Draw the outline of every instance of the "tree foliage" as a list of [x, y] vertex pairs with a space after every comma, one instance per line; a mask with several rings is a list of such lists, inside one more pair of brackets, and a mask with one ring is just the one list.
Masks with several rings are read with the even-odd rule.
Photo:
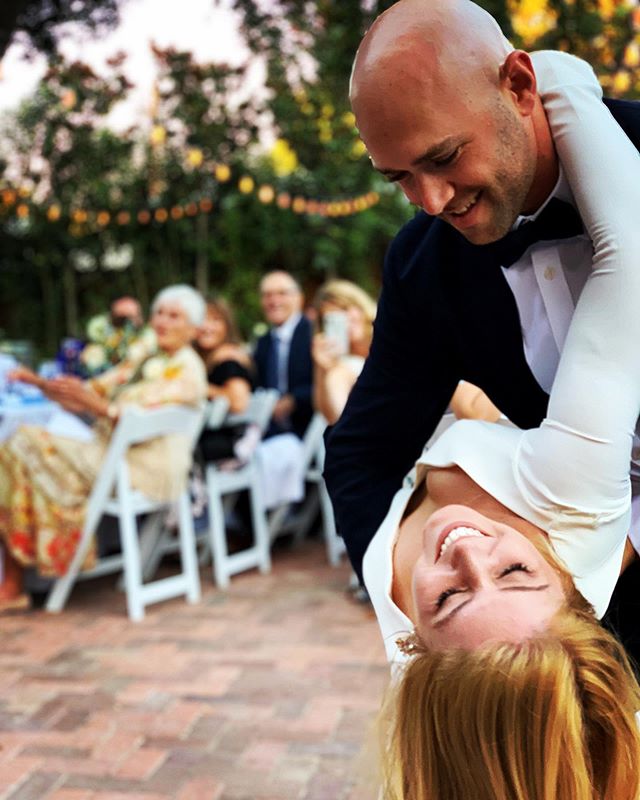
[[101, 34], [117, 25], [119, 18], [119, 10], [120, 0], [2, 0], [0, 7], [0, 59], [13, 39], [18, 40], [31, 52], [38, 51], [50, 57], [55, 57], [58, 51], [59, 37], [62, 27], [69, 24], [78, 24], [90, 34]]
[[[10, 336], [31, 335], [49, 352], [64, 333], [80, 333], [86, 318], [103, 309], [113, 293], [132, 292], [146, 303], [158, 289], [170, 282], [187, 281], [206, 291], [223, 291], [237, 308], [245, 334], [260, 317], [256, 287], [263, 272], [280, 266], [298, 276], [309, 296], [328, 276], [345, 276], [376, 293], [386, 247], [394, 232], [414, 213], [400, 193], [372, 171], [348, 104], [348, 80], [355, 49], [374, 18], [393, 3], [365, 0], [231, 0], [251, 57], [246, 65], [200, 64], [190, 52], [154, 47], [158, 74], [148, 118], [116, 136], [108, 124], [108, 114], [132, 89], [124, 74], [124, 55], [114, 55], [107, 75], [97, 75], [83, 62], [67, 63], [56, 53], [56, 26], [42, 22], [51, 13], [58, 22], [71, 12], [95, 25], [112, 24], [117, 12], [117, 0], [20, 3], [34, 14], [22, 25], [36, 46], [51, 53], [50, 69], [38, 89], [4, 124], [0, 157], [5, 189], [0, 206], [0, 320]], [[638, 10], [614, 0], [482, 0], [516, 45], [529, 49], [551, 47], [569, 50], [591, 61], [609, 94], [635, 96], [638, 91]], [[365, 211], [348, 216], [293, 212], [311, 198], [314, 211], [327, 201], [364, 195], [374, 191], [381, 202]], [[255, 59], [264, 64], [265, 89], [248, 93], [246, 73]]]

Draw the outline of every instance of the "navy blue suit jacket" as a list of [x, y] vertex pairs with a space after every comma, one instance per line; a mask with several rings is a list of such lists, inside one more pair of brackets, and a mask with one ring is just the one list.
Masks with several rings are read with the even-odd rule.
[[[294, 330], [290, 345], [287, 380], [287, 392], [294, 397], [296, 404], [291, 419], [293, 432], [302, 438], [313, 413], [312, 402], [312, 391], [313, 369], [311, 354], [311, 341], [312, 331], [310, 321], [303, 315]], [[254, 355], [258, 376], [258, 386], [268, 388], [267, 379], [267, 367], [274, 342], [270, 332], [258, 339]], [[268, 432], [268, 436], [282, 431], [272, 425]]]
[[[327, 450], [325, 477], [334, 506], [338, 531], [343, 536], [353, 565], [360, 578], [363, 554], [386, 513], [393, 496], [442, 417], [459, 380], [465, 379], [481, 387], [498, 407], [520, 428], [537, 427], [545, 415], [548, 398], [533, 376], [525, 360], [518, 310], [512, 293], [499, 267], [486, 268], [478, 263], [480, 249], [470, 244], [450, 226], [421, 212], [398, 233], [387, 254], [371, 352], [339, 422], [326, 434]], [[615, 118], [640, 150], [640, 102], [606, 101]]]

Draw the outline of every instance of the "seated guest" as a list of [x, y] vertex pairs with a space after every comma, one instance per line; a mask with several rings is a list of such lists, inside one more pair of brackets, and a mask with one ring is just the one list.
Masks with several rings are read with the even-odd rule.
[[267, 437], [291, 431], [301, 439], [313, 413], [311, 400], [312, 394], [311, 325], [302, 313], [303, 295], [300, 286], [289, 273], [280, 270], [268, 273], [261, 281], [260, 290], [261, 303], [266, 320], [272, 326], [271, 330], [258, 340], [254, 356], [258, 374], [258, 386], [277, 389], [281, 395], [274, 410], [272, 423], [267, 433]]
[[[196, 341], [196, 349], [203, 360], [207, 370], [208, 388], [208, 398], [212, 400], [223, 396], [229, 402], [229, 412], [235, 414], [244, 412], [248, 406], [254, 382], [253, 367], [250, 357], [240, 344], [240, 336], [230, 307], [221, 297], [208, 302], [205, 320], [199, 331]], [[199, 443], [202, 456], [206, 462], [237, 457], [235, 446], [242, 438], [246, 430], [246, 423], [232, 425], [227, 425], [211, 430], [204, 430]]]
[[312, 354], [314, 365], [314, 406], [332, 424], [336, 422], [343, 410], [350, 392], [364, 365], [371, 343], [376, 307], [375, 301], [361, 288], [347, 280], [330, 280], [319, 289], [314, 300], [319, 330], [313, 337]]
[[[108, 314], [100, 314], [91, 318], [87, 326], [87, 336], [89, 341], [79, 354], [79, 366], [80, 374], [86, 377], [92, 377], [125, 360], [140, 360], [155, 349], [155, 338], [152, 329], [145, 325], [140, 304], [136, 299], [130, 296], [118, 296], [111, 302]], [[64, 373], [70, 371], [63, 368]]]
[[[64, 376], [47, 380], [22, 367], [13, 371], [11, 378], [34, 385], [69, 411], [95, 416], [93, 441], [87, 442], [53, 435], [38, 426], [23, 426], [0, 447], [0, 534], [5, 550], [3, 577], [0, 586], [0, 611], [21, 606], [26, 602], [22, 589], [22, 568], [34, 566], [43, 576], [57, 576], [65, 573], [81, 534], [87, 501], [109, 443], [110, 436], [122, 412], [129, 406], [156, 407], [163, 404], [199, 405], [206, 397], [206, 375], [201, 361], [190, 345], [204, 319], [205, 303], [198, 292], [186, 285], [174, 285], [162, 290], [153, 302], [151, 325], [157, 338], [157, 351], [139, 361], [126, 361], [90, 381]], [[179, 436], [168, 436], [138, 445], [130, 450], [127, 458], [132, 487], [155, 500], [174, 498], [183, 487], [191, 460], [188, 444]], [[88, 569], [96, 558], [92, 548], [84, 566]]]

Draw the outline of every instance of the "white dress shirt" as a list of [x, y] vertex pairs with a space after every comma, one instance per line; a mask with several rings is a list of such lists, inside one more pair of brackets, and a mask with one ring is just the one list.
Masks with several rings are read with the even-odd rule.
[[[421, 482], [429, 468], [459, 465], [479, 486], [524, 519], [546, 531], [553, 548], [571, 572], [579, 589], [600, 615], [604, 614], [617, 580], [631, 517], [629, 463], [634, 428], [640, 411], [640, 314], [637, 307], [640, 300], [640, 232], [635, 218], [640, 184], [640, 156], [601, 102], [599, 88], [588, 65], [563, 53], [535, 56], [535, 68], [560, 161], [593, 246], [593, 257], [572, 268], [566, 255], [585, 246], [581, 236], [574, 242], [536, 245], [526, 252], [514, 275], [506, 272], [520, 309], [529, 364], [542, 381], [552, 381], [548, 412], [540, 427], [525, 432], [511, 427], [469, 420], [454, 423], [423, 455], [392, 503], [391, 509], [364, 556], [364, 576], [379, 622], [390, 661], [404, 661], [395, 644], [396, 637], [413, 626], [392, 600], [393, 550], [399, 526], [415, 480]], [[548, 291], [559, 276], [560, 290]], [[544, 362], [547, 358], [557, 365], [551, 371]], [[534, 294], [534, 301], [523, 293], [525, 287]], [[561, 180], [555, 190], [563, 191]]]
[[278, 390], [281, 394], [285, 394], [289, 391], [288, 380], [288, 367], [291, 342], [296, 327], [302, 317], [302, 313], [296, 312], [289, 317], [286, 321], [279, 326], [272, 328], [271, 335], [278, 348]]

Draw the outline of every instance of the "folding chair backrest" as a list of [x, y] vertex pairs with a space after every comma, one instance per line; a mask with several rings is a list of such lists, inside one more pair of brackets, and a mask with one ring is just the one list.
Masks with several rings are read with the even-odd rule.
[[229, 402], [227, 398], [223, 396], [219, 396], [213, 400], [208, 402], [205, 409], [204, 428], [211, 429], [220, 428], [225, 421], [228, 414], [229, 406]]
[[119, 468], [130, 446], [162, 436], [173, 434], [183, 434], [187, 439], [191, 450], [202, 427], [203, 409], [176, 405], [169, 405], [152, 410], [132, 407], [125, 409], [114, 431], [98, 476], [88, 500], [86, 526], [93, 531], [102, 515], [104, 506], [112, 492]]
[[302, 454], [302, 461], [305, 471], [312, 465], [318, 454], [321, 450], [322, 438], [327, 426], [327, 422], [324, 416], [320, 412], [315, 412], [305, 431], [302, 442], [303, 447]]
[[254, 423], [263, 434], [268, 427], [276, 403], [279, 397], [278, 391], [274, 389], [265, 389], [259, 388], [252, 393], [247, 410], [241, 414], [229, 415], [228, 421], [232, 423], [241, 422]]

